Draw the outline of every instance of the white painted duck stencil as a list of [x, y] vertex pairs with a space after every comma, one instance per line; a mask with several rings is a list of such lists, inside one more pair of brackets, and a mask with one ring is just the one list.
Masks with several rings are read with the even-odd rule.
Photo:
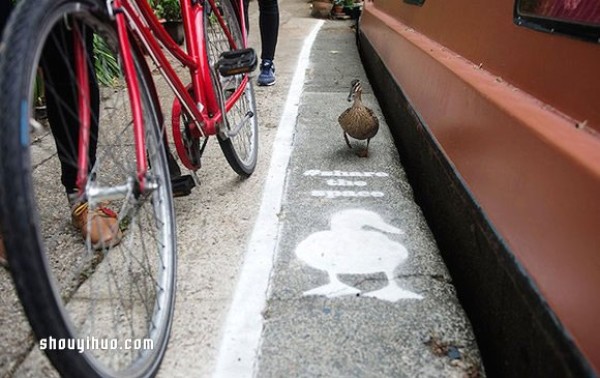
[[[349, 209], [335, 213], [330, 220], [330, 230], [313, 233], [301, 242], [296, 249], [296, 256], [310, 266], [327, 272], [329, 277], [329, 283], [305, 292], [304, 296], [319, 295], [330, 297], [360, 294], [360, 290], [343, 283], [338, 279], [337, 274], [370, 274], [384, 272], [388, 281], [387, 286], [375, 291], [365, 293], [364, 296], [373, 297], [383, 300], [394, 302], [400, 299], [422, 299], [422, 296], [399, 287], [394, 279], [394, 270], [408, 258], [408, 252], [403, 245], [388, 238], [383, 232], [394, 234], [404, 234], [401, 230], [386, 223], [376, 212], [360, 209]], [[364, 229], [368, 226], [374, 230]]]

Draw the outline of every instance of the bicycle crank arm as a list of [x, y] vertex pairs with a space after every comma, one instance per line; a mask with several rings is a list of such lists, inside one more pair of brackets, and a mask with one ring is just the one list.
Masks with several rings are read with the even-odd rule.
[[235, 137], [248, 120], [254, 116], [254, 112], [248, 111], [242, 120], [233, 128], [229, 130], [228, 131], [226, 127], [221, 127], [221, 137], [225, 139], [228, 138]]
[[253, 48], [246, 48], [246, 49], [234, 50], [222, 53], [219, 60], [216, 64], [216, 67], [220, 74], [225, 77], [240, 74], [250, 73], [257, 67], [257, 57]]

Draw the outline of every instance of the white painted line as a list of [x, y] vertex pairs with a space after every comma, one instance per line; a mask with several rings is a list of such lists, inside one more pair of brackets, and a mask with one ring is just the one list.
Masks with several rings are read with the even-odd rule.
[[270, 166], [266, 180], [260, 210], [246, 252], [238, 283], [225, 324], [214, 377], [231, 378], [253, 377], [256, 373], [258, 351], [260, 346], [263, 323], [262, 312], [266, 304], [268, 289], [279, 236], [279, 224], [278, 213], [280, 212], [286, 179], [286, 174], [292, 150], [293, 135], [298, 115], [298, 109], [311, 49], [316, 36], [324, 21], [320, 20], [314, 27], [304, 42], [274, 142]]

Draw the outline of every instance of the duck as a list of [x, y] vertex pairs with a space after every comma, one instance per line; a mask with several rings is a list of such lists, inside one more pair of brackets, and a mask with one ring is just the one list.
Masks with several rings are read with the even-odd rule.
[[362, 85], [360, 80], [356, 79], [351, 81], [351, 88], [350, 93], [347, 99], [350, 102], [353, 98], [355, 102], [338, 117], [338, 121], [343, 130], [344, 138], [349, 148], [352, 148], [348, 136], [358, 140], [367, 140], [366, 148], [357, 154], [361, 157], [368, 157], [368, 149], [370, 140], [377, 134], [379, 127], [379, 120], [372, 110], [364, 105], [361, 98], [362, 92]]
[[350, 295], [361, 295], [361, 290], [341, 282], [337, 276], [341, 274], [371, 274], [383, 272], [387, 279], [387, 285], [379, 290], [368, 292], [362, 295], [392, 302], [402, 299], [422, 299], [422, 296], [399, 287], [394, 278], [394, 270], [408, 258], [408, 251], [402, 244], [392, 240], [383, 233], [396, 234], [403, 234], [402, 230], [386, 223], [379, 214], [369, 210], [359, 209], [348, 209], [335, 213], [330, 219], [330, 230], [317, 232], [310, 235], [298, 244], [295, 253], [299, 260], [312, 267], [327, 272], [329, 280], [327, 284], [304, 292], [303, 296], [325, 296], [331, 298]]

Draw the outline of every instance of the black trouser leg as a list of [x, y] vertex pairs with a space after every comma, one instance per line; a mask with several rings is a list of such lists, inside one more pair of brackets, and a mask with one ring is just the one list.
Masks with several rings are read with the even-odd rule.
[[[42, 65], [45, 83], [48, 118], [55, 140], [62, 171], [61, 180], [68, 194], [76, 191], [78, 141], [79, 137], [79, 124], [78, 106], [79, 92], [76, 83], [76, 78], [73, 35], [66, 25], [58, 25], [52, 31], [43, 52]], [[94, 165], [95, 161], [98, 131], [99, 107], [99, 90], [94, 71], [93, 56], [93, 34], [86, 29], [81, 31], [86, 44], [89, 85], [91, 120], [90, 141], [88, 149], [89, 169]]]
[[[244, 15], [246, 31], [247, 35], [249, 32], [249, 1], [251, 0], [245, 0], [243, 1], [244, 7]], [[238, 7], [236, 5], [236, 12]], [[239, 12], [238, 15], [239, 17]]]
[[[275, 53], [278, 38], [279, 24], [279, 12], [277, 0], [258, 0], [259, 8], [259, 25], [261, 37], [262, 50], [261, 53], [261, 59], [273, 60]], [[249, 0], [244, 0], [245, 18], [247, 33], [249, 30], [249, 23], [248, 14]]]
[[279, 24], [279, 13], [277, 0], [258, 0], [259, 8], [259, 23], [261, 38], [262, 50], [261, 55], [261, 59], [273, 60], [274, 58], [278, 36]]
[[[78, 94], [75, 77], [73, 47], [73, 36], [64, 24], [55, 27], [48, 38], [48, 42], [44, 48], [41, 64], [46, 90], [46, 102], [49, 121], [56, 144], [58, 155], [61, 165], [61, 181], [68, 193], [73, 193], [76, 189], [77, 165], [77, 154], [79, 134], [78, 99]], [[88, 58], [90, 93], [91, 123], [89, 153], [89, 167], [91, 168], [95, 162], [98, 128], [99, 104], [99, 89], [93, 69], [93, 34], [88, 30], [88, 32], [83, 31]], [[13, 8], [11, 0], [0, 0], [0, 36], [2, 35], [7, 21]]]

